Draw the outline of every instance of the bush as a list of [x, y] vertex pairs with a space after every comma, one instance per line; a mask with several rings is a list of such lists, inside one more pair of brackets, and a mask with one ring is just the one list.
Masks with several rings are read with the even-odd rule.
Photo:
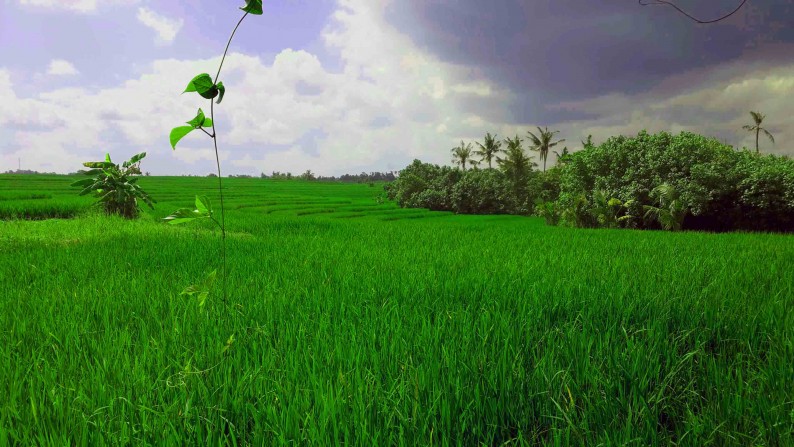
[[511, 192], [511, 184], [500, 171], [490, 170], [468, 170], [463, 177], [454, 187], [452, 191], [452, 205], [455, 212], [461, 214], [499, 214], [508, 213], [516, 208], [515, 198]]
[[463, 174], [460, 170], [446, 166], [442, 167], [414, 160], [414, 162], [402, 171], [399, 178], [390, 184], [384, 187], [390, 200], [396, 200], [401, 207], [426, 208], [436, 211], [445, 211], [452, 210], [452, 202], [451, 198], [452, 190]]
[[[620, 227], [652, 228], [677, 228], [694, 229], [718, 231], [738, 230], [794, 231], [794, 201], [794, 162], [783, 157], [761, 156], [745, 151], [736, 151], [714, 139], [686, 132], [674, 136], [664, 132], [652, 136], [643, 130], [634, 139], [623, 136], [610, 138], [603, 144], [572, 154], [560, 169], [560, 194], [557, 202], [563, 213], [563, 222], [576, 226], [599, 226], [599, 206], [595, 197], [597, 191], [607, 200], [614, 199], [625, 205], [625, 213], [619, 223]], [[663, 185], [676, 193], [675, 218], [661, 223], [658, 210], [648, 214], [648, 210], [659, 205], [658, 188]]]
[[[389, 199], [397, 201], [400, 206], [452, 211], [463, 214], [534, 214], [545, 218], [548, 223], [590, 228], [681, 229], [719, 231], [745, 230], [766, 231], [794, 231], [794, 161], [786, 157], [757, 155], [746, 150], [736, 151], [714, 139], [686, 132], [675, 135], [664, 132], [652, 135], [643, 130], [635, 137], [615, 136], [597, 146], [588, 141], [583, 150], [566, 156], [565, 162], [544, 172], [531, 171], [519, 176], [492, 169], [464, 171], [415, 161], [402, 171], [399, 178], [384, 188]], [[510, 163], [500, 163], [505, 169]]]
[[[538, 203], [544, 203], [556, 201], [559, 197], [560, 193], [560, 176], [561, 170], [559, 166], [555, 166], [543, 172], [534, 172], [529, 179], [527, 191], [529, 203], [537, 204]], [[533, 209], [531, 206], [528, 211], [533, 213]]]

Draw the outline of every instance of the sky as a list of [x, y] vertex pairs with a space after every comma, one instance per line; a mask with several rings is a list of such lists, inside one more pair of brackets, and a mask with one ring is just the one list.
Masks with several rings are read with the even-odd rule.
[[[750, 0], [738, 13], [716, 24], [697, 24], [667, 6], [643, 6], [632, 0], [264, 0], [264, 15], [246, 17], [233, 39], [219, 79], [227, 87], [223, 102], [214, 109], [223, 175], [310, 171], [321, 175], [400, 170], [416, 158], [438, 164], [451, 164], [450, 149], [463, 141], [481, 141], [487, 131], [503, 138], [547, 126], [575, 152], [589, 134], [597, 144], [614, 135], [635, 135], [640, 131], [696, 132], [733, 146], [755, 148], [755, 135], [741, 129], [751, 122], [750, 109], [767, 115], [764, 124], [777, 141], [761, 140], [761, 152], [794, 155], [794, 100], [794, 0]], [[210, 102], [193, 93], [182, 93], [190, 79], [201, 73], [215, 74], [230, 34], [242, 14], [243, 0], [0, 0], [0, 172], [18, 168], [65, 173], [79, 170], [83, 161], [101, 160], [108, 151], [117, 163], [139, 152], [148, 152], [141, 169], [155, 175], [206, 174], [216, 170], [212, 139], [196, 130], [171, 150], [169, 131], [192, 119], [200, 106], [209, 116]], [[705, 21], [731, 12], [742, 0], [677, 0], [678, 6]]]

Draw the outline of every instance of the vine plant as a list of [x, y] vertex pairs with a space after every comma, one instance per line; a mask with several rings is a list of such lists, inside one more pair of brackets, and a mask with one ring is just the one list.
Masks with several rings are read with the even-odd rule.
[[[227, 288], [226, 231], [223, 186], [218, 149], [218, 143], [214, 115], [214, 105], [221, 103], [225, 93], [225, 86], [218, 79], [232, 40], [241, 23], [249, 14], [262, 15], [263, 11], [262, 0], [246, 0], [246, 6], [238, 8], [245, 12], [235, 27], [228, 41], [214, 80], [208, 73], [199, 74], [192, 79], [183, 93], [195, 92], [204, 98], [210, 100], [210, 118], [206, 117], [203, 111], [199, 108], [196, 116], [190, 121], [186, 122], [187, 126], [175, 127], [170, 134], [170, 141], [173, 151], [179, 141], [194, 130], [200, 130], [213, 139], [218, 175], [218, 188], [220, 199], [220, 222], [216, 218], [209, 199], [205, 196], [196, 196], [195, 209], [184, 208], [176, 211], [164, 219], [171, 224], [183, 224], [197, 219], [208, 218], [220, 228], [221, 234], [223, 301], [227, 301]], [[215, 277], [217, 270], [213, 270], [200, 285], [191, 285], [181, 293], [188, 296], [197, 296], [201, 306], [205, 302]], [[212, 133], [208, 132], [205, 128], [212, 128]], [[212, 102], [217, 96], [217, 103]]]

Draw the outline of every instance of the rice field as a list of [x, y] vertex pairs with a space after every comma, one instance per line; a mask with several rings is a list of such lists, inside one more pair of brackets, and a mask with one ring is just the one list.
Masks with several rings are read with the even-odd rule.
[[102, 215], [68, 186], [76, 177], [1, 175], [0, 180], [0, 445], [349, 445], [372, 446], [575, 445], [790, 446], [794, 438], [794, 236], [773, 234], [712, 234], [569, 229], [546, 226], [541, 219], [512, 216], [466, 216], [400, 208], [382, 198], [382, 186], [224, 178], [228, 226], [229, 300], [223, 303], [217, 286], [204, 307], [179, 293], [218, 266], [219, 236], [208, 221], [171, 227], [160, 220], [178, 208], [192, 206], [194, 194], [209, 195], [217, 209], [217, 178], [145, 178], [139, 182], [159, 203], [134, 222]]

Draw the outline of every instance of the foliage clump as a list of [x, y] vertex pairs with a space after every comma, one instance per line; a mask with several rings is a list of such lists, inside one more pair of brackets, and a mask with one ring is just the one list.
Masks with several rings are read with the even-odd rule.
[[132, 177], [141, 174], [139, 163], [146, 156], [145, 152], [133, 156], [130, 160], [126, 161], [120, 166], [112, 162], [109, 154], [106, 154], [105, 161], [101, 162], [86, 162], [82, 164], [91, 169], [82, 173], [92, 177], [72, 183], [73, 187], [83, 187], [79, 195], [95, 194], [99, 199], [97, 203], [102, 206], [106, 214], [115, 214], [128, 219], [136, 218], [140, 214], [139, 199], [147, 204], [150, 208], [154, 209], [153, 203], [157, 203], [137, 184], [139, 177]]
[[794, 231], [794, 160], [776, 155], [760, 155], [747, 150], [736, 150], [714, 139], [688, 132], [675, 135], [665, 132], [650, 134], [643, 130], [636, 137], [616, 136], [596, 146], [589, 138], [583, 150], [558, 157], [560, 163], [544, 172], [533, 170], [536, 164], [521, 150], [519, 138], [506, 140], [508, 148], [499, 150], [505, 157], [496, 157], [499, 169], [459, 169], [429, 164], [416, 160], [400, 173], [399, 178], [386, 187], [388, 197], [404, 207], [416, 207], [467, 214], [533, 214], [545, 218], [547, 223], [586, 228], [615, 228], [725, 231]]
[[556, 203], [569, 213], [561, 219], [568, 225], [598, 227], [599, 193], [618, 200], [626, 206], [618, 227], [646, 229], [688, 229], [718, 231], [751, 230], [762, 231], [793, 231], [794, 226], [794, 160], [772, 155], [760, 156], [745, 150], [736, 151], [714, 139], [687, 132], [674, 135], [664, 132], [652, 135], [643, 130], [635, 137], [619, 136], [571, 155], [560, 169], [560, 193]]

